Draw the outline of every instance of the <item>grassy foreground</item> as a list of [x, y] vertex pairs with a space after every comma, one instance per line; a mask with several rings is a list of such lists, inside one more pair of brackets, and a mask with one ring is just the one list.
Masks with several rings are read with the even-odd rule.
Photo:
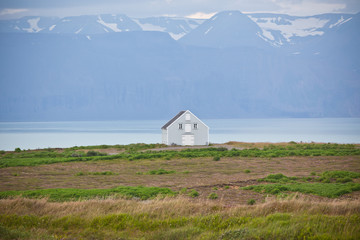
[[278, 144], [230, 142], [206, 148], [171, 148], [155, 144], [141, 144], [106, 146], [75, 147], [66, 149], [48, 149], [24, 151], [20, 149], [10, 152], [0, 151], [0, 239], [273, 239], [360, 239], [360, 145], [283, 143]]
[[[80, 162], [95, 161], [119, 159], [132, 161], [136, 160], [159, 159], [168, 159], [211, 157], [243, 157], [247, 158], [252, 157], [262, 157], [269, 158], [295, 156], [349, 156], [360, 155], [360, 149], [357, 145], [351, 144], [302, 144], [292, 143], [284, 146], [269, 144], [263, 147], [243, 148], [240, 149], [235, 147], [230, 150], [224, 147], [215, 147], [196, 149], [198, 148], [189, 148], [178, 151], [171, 150], [155, 151], [151, 151], [151, 147], [165, 147], [164, 145], [148, 144], [134, 144], [128, 147], [122, 145], [108, 146], [106, 145], [96, 146], [100, 149], [104, 149], [113, 148], [119, 151], [117, 154], [111, 155], [104, 153], [93, 151], [95, 147], [77, 147], [65, 149], [64, 151], [57, 151], [53, 149], [48, 149], [37, 151], [22, 151], [18, 148], [14, 153], [5, 153], [4, 150], [0, 156], [0, 168], [23, 166], [33, 166], [50, 164], [68, 162]], [[88, 148], [92, 150], [85, 153], [83, 150], [88, 150]]]
[[0, 233], [1, 239], [360, 239], [360, 201], [350, 201], [314, 202], [298, 196], [289, 200], [269, 200], [264, 203], [253, 206], [240, 206], [229, 208], [221, 204], [208, 201], [195, 201], [180, 197], [149, 201], [145, 202], [141, 201], [116, 199], [98, 200], [92, 200], [77, 202], [53, 203], [44, 199], [34, 200], [20, 198], [0, 200], [0, 208], [4, 210], [0, 215]]

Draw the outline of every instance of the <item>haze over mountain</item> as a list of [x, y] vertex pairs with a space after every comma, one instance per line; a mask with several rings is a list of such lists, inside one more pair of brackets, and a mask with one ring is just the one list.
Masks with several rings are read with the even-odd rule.
[[62, 18], [28, 17], [0, 22], [0, 121], [82, 120], [155, 119], [167, 118], [180, 110], [189, 109], [204, 118], [271, 117], [360, 117], [360, 14], [328, 14], [305, 17], [296, 17], [278, 14], [243, 14], [237, 11], [226, 11], [217, 14], [208, 20], [162, 17], [135, 19], [122, 15], [94, 15]]

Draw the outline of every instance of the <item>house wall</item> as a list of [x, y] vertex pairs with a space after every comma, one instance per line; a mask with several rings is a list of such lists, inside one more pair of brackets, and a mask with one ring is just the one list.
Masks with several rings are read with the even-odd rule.
[[167, 139], [167, 135], [168, 131], [164, 129], [162, 129], [162, 143], [164, 144], [168, 144]]
[[[209, 143], [209, 128], [204, 124], [194, 115], [190, 112], [186, 112], [176, 120], [168, 127], [167, 132], [168, 143], [166, 144], [170, 145], [173, 144], [182, 145], [182, 136], [183, 134], [194, 135], [194, 145], [208, 145]], [[185, 132], [186, 124], [191, 124], [191, 127], [190, 132]], [[186, 120], [186, 114], [189, 113], [190, 115], [190, 120]], [[182, 124], [182, 129], [179, 129], [179, 124]], [[197, 129], [194, 128], [194, 124], [197, 124]]]

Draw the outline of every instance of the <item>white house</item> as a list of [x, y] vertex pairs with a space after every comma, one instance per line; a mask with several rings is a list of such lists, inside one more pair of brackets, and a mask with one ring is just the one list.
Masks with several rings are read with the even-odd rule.
[[198, 118], [192, 113], [188, 110], [184, 111], [181, 111], [173, 118], [162, 127], [162, 144], [173, 145], [173, 144], [180, 145], [184, 145], [182, 146], [189, 145], [191, 146], [196, 145], [209, 145], [209, 127]]

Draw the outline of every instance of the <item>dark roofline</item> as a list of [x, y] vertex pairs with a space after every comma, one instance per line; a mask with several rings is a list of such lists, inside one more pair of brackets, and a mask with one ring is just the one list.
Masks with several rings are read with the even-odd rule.
[[164, 125], [161, 129], [167, 129], [168, 125], [169, 126], [182, 115], [187, 111], [180, 111], [179, 113]]

